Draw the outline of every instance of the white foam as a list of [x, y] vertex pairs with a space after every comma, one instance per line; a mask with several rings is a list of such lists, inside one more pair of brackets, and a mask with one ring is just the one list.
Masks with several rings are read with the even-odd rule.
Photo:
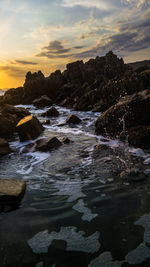
[[41, 152], [37, 151], [39, 152], [32, 152], [34, 153], [30, 152], [25, 155], [29, 156], [29, 158], [31, 158], [29, 163], [28, 164], [24, 164], [21, 166], [19, 166], [19, 170], [15, 171], [20, 174], [21, 174], [25, 175], [23, 174], [27, 174], [31, 173], [34, 166], [41, 163], [46, 160], [49, 156], [50, 155], [49, 153]]
[[90, 236], [86, 237], [84, 237], [85, 233], [86, 232], [82, 231], [77, 232], [77, 228], [73, 226], [69, 226], [67, 227], [61, 227], [60, 232], [51, 232], [49, 235], [48, 230], [47, 230], [40, 232], [28, 241], [29, 246], [30, 246], [34, 253], [46, 253], [48, 252], [48, 248], [52, 243], [53, 240], [62, 240], [66, 241], [67, 245], [66, 251], [79, 251], [88, 253], [92, 253], [97, 252], [100, 248], [100, 244], [98, 240], [100, 235], [99, 232], [96, 232]]
[[83, 200], [81, 198], [72, 208], [77, 211], [84, 214], [83, 215], [82, 217], [81, 217], [83, 221], [87, 221], [89, 222], [95, 218], [95, 217], [99, 215], [97, 214], [92, 214], [91, 210], [87, 207], [86, 206]]
[[68, 181], [56, 181], [55, 185], [54, 185], [59, 191], [55, 193], [56, 195], [63, 196], [69, 196], [69, 199], [68, 197], [67, 202], [72, 202], [82, 197], [85, 197], [85, 195], [82, 191], [82, 185], [80, 181], [80, 180], [76, 182], [74, 182], [70, 180]]
[[104, 252], [98, 257], [91, 261], [90, 265], [88, 266], [91, 267], [121, 267], [123, 262], [124, 261], [118, 262], [120, 261], [113, 261], [113, 259], [111, 253], [106, 251], [107, 252]]
[[139, 219], [139, 220], [135, 222], [135, 225], [139, 225], [143, 227], [144, 227], [145, 231], [144, 232], [144, 240], [145, 242], [150, 244], [150, 214], [146, 214], [144, 215], [140, 218]]
[[150, 248], [149, 248], [144, 244], [146, 243], [141, 243], [137, 248], [127, 254], [125, 258], [126, 262], [127, 262], [132, 265], [137, 264], [139, 264], [143, 262], [148, 259], [150, 259]]

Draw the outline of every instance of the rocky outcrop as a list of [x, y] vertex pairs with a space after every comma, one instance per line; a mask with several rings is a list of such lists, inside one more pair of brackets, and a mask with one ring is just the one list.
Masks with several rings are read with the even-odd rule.
[[47, 138], [41, 139], [36, 142], [36, 145], [35, 150], [45, 152], [50, 150], [53, 149], [60, 147], [63, 144], [55, 137], [51, 138]]
[[9, 144], [5, 139], [1, 138], [0, 139], [0, 157], [8, 154], [12, 152], [12, 150], [9, 145]]
[[20, 141], [31, 140], [35, 139], [41, 134], [44, 129], [42, 125], [39, 121], [35, 116], [30, 115], [25, 117], [21, 120], [20, 120], [16, 127], [16, 131], [17, 131], [19, 135]]
[[26, 109], [22, 108], [17, 108], [11, 105], [7, 104], [4, 104], [0, 106], [0, 137], [8, 138], [8, 137], [12, 136], [15, 131], [15, 128], [17, 124], [20, 120], [22, 118], [30, 114]]
[[82, 120], [75, 115], [71, 114], [69, 115], [68, 116], [66, 122], [66, 123], [71, 124], [79, 124], [81, 121]]
[[0, 202], [4, 200], [19, 200], [23, 195], [26, 189], [26, 183], [25, 181], [21, 181], [17, 179], [0, 179]]
[[49, 110], [41, 114], [42, 117], [46, 117], [44, 116], [51, 117], [58, 117], [60, 115], [58, 111], [55, 107], [51, 107]]
[[[150, 95], [148, 89], [143, 91], [123, 98], [115, 105], [114, 105], [107, 110], [99, 117], [95, 123], [96, 131], [97, 134], [101, 134], [116, 138], [125, 139], [128, 135], [130, 144], [137, 145], [141, 145], [147, 142], [149, 136], [150, 116]], [[144, 129], [147, 131], [142, 131]]]

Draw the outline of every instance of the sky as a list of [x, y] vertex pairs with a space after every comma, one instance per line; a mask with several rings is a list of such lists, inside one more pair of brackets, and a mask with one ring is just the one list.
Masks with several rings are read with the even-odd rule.
[[90, 58], [104, 55], [111, 50], [120, 57], [122, 57], [126, 63], [148, 59], [150, 59], [150, 0], [56, 0], [0, 0], [0, 88], [10, 88], [23, 85], [27, 71], [36, 71], [40, 70], [47, 76], [57, 69], [63, 70], [68, 63], [73, 61], [80, 60], [86, 61]]

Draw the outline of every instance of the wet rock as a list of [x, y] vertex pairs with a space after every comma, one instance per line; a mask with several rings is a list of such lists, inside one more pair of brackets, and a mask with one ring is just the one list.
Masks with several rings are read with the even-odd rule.
[[42, 122], [42, 123], [46, 125], [50, 125], [51, 123], [49, 119], [47, 119]]
[[64, 144], [69, 144], [71, 142], [69, 138], [65, 137], [64, 137], [61, 139]]
[[45, 95], [44, 95], [39, 98], [34, 100], [33, 103], [35, 106], [39, 108], [47, 106], [51, 106], [52, 102], [52, 100], [48, 97]]
[[43, 116], [52, 117], [58, 117], [60, 114], [56, 108], [55, 107], [51, 107], [49, 110], [41, 114], [41, 116], [42, 116], [45, 117]]
[[10, 147], [8, 142], [4, 139], [0, 138], [0, 157], [8, 154], [12, 152], [12, 149]]
[[25, 181], [21, 181], [17, 179], [0, 179], [0, 201], [3, 200], [19, 199], [24, 194], [26, 187], [26, 183]]
[[34, 148], [38, 151], [40, 151], [45, 152], [50, 150], [53, 149], [60, 147], [63, 144], [55, 137], [51, 138], [47, 138], [41, 139], [36, 142], [36, 147]]
[[141, 146], [146, 148], [150, 147], [150, 125], [148, 126], [142, 125], [138, 125], [140, 126], [131, 127], [128, 131], [128, 137], [129, 135], [128, 139], [129, 143], [136, 147], [137, 147]]
[[[133, 142], [131, 137], [130, 139], [130, 134], [132, 135], [133, 131], [133, 127], [136, 127], [137, 133], [135, 137], [136, 138], [137, 136], [137, 144], [138, 142], [140, 146], [141, 145], [143, 144], [139, 142], [140, 138], [138, 137], [138, 130], [140, 134], [141, 132], [141, 127], [137, 127], [138, 125], [149, 126], [150, 124], [150, 95], [148, 90], [145, 90], [135, 94], [122, 98], [116, 105], [114, 105], [107, 110], [99, 117], [95, 123], [96, 131], [97, 134], [101, 134], [111, 136], [109, 137], [124, 139], [128, 134], [129, 136], [129, 141]], [[147, 137], [148, 135], [149, 130], [147, 128]], [[142, 142], [142, 137], [141, 140]]]
[[66, 123], [71, 124], [79, 124], [81, 121], [81, 119], [80, 119], [75, 115], [72, 114], [68, 116], [66, 122]]
[[26, 109], [22, 108], [17, 108], [11, 105], [7, 104], [4, 104], [0, 106], [0, 137], [8, 138], [8, 137], [12, 136], [15, 131], [15, 128], [17, 124], [20, 120], [22, 118], [30, 114]]
[[31, 143], [27, 145], [22, 149], [22, 151], [20, 152], [25, 153], [34, 152], [35, 150], [35, 143]]
[[44, 129], [42, 125], [39, 121], [35, 116], [30, 115], [25, 117], [21, 120], [19, 122], [16, 127], [16, 131], [17, 131], [19, 135], [20, 141], [31, 140], [35, 139], [41, 134]]
[[143, 172], [137, 168], [132, 168], [132, 169], [124, 171], [123, 170], [120, 174], [120, 178], [123, 178], [121, 179], [129, 181], [133, 182], [131, 181], [135, 182], [139, 182], [145, 180], [147, 177], [147, 175]]

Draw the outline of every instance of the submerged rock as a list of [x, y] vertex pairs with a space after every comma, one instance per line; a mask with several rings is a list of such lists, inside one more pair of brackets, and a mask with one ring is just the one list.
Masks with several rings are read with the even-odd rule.
[[71, 124], [79, 124], [81, 121], [81, 119], [80, 119], [75, 115], [72, 114], [68, 116], [66, 122], [66, 123]]
[[5, 139], [1, 138], [0, 139], [0, 157], [8, 154], [12, 152], [11, 148], [10, 148], [9, 144]]
[[31, 140], [35, 139], [41, 134], [44, 129], [42, 125], [39, 121], [35, 116], [30, 115], [25, 117], [21, 120], [19, 122], [16, 127], [16, 131], [17, 131], [19, 135], [20, 141]]
[[56, 108], [55, 107], [51, 107], [49, 110], [41, 114], [41, 116], [42, 116], [45, 117], [43, 116], [52, 117], [58, 117], [60, 114]]
[[131, 181], [136, 182], [145, 180], [147, 177], [147, 175], [143, 172], [141, 171], [137, 168], [132, 168], [132, 169], [124, 171], [121, 172], [120, 175], [121, 178], [127, 180], [127, 181]]
[[26, 187], [26, 183], [25, 181], [21, 181], [17, 179], [0, 179], [0, 201], [6, 199], [6, 200], [9, 199], [7, 200], [14, 199], [18, 199], [22, 196], [25, 191]]
[[36, 142], [36, 147], [34, 148], [38, 151], [43, 151], [41, 152], [49, 151], [49, 150], [57, 148], [61, 146], [63, 144], [55, 137], [51, 138], [47, 138], [41, 139]]

